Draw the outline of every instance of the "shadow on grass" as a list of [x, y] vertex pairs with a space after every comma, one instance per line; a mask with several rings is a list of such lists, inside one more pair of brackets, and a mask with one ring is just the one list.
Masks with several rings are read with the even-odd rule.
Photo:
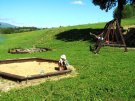
[[135, 28], [129, 28], [127, 34], [124, 36], [127, 47], [135, 47]]
[[[83, 41], [87, 41], [91, 43], [94, 43], [95, 41], [95, 37], [91, 36], [90, 33], [90, 32], [97, 35], [101, 33], [103, 30], [104, 29], [93, 29], [89, 28], [87, 29], [74, 29], [65, 31], [60, 33], [56, 35], [56, 39], [59, 40], [61, 40], [67, 42], [78, 41], [82, 40]], [[127, 47], [135, 47], [135, 28], [129, 28], [129, 30], [126, 35], [124, 35], [125, 40]]]
[[74, 29], [66, 31], [65, 31], [61, 33], [60, 32], [57, 36], [56, 34], [56, 39], [68, 42], [75, 41], [79, 41], [80, 40], [85, 41], [94, 42], [94, 37], [89, 34], [90, 32], [96, 34], [100, 34], [102, 31], [102, 29]]

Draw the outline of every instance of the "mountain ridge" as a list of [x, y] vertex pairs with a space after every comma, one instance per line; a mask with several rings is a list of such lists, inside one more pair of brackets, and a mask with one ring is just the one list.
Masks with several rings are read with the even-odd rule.
[[0, 28], [13, 28], [17, 27], [17, 26], [7, 23], [3, 22], [0, 22]]

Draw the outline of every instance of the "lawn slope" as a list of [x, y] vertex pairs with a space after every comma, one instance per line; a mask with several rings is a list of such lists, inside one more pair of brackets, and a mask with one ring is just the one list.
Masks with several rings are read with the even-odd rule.
[[[107, 47], [102, 48], [99, 55], [95, 55], [90, 51], [89, 47], [93, 42], [89, 35], [89, 31], [97, 32], [99, 30], [104, 27], [105, 23], [90, 24], [74, 26], [47, 29], [36, 31], [21, 33], [5, 35], [1, 35], [0, 48], [0, 59], [22, 58], [27, 57], [40, 57], [45, 58], [54, 59], [58, 60], [61, 54], [66, 54], [69, 63], [73, 65], [76, 69], [79, 74], [75, 78], [70, 78], [62, 79], [58, 81], [48, 81], [36, 86], [33, 86], [18, 90], [14, 89], [6, 93], [0, 92], [0, 101], [45, 101], [43, 100], [52, 101], [67, 101], [65, 100], [74, 101], [78, 100], [81, 101], [120, 101], [135, 100], [135, 50], [132, 49], [125, 53], [123, 49]], [[52, 51], [43, 53], [21, 54], [22, 55], [16, 54], [11, 54], [7, 53], [9, 48], [19, 47], [23, 48], [27, 47], [31, 47], [34, 45], [40, 47], [45, 47], [53, 49]], [[135, 25], [135, 19], [126, 19], [122, 21], [122, 25]]]

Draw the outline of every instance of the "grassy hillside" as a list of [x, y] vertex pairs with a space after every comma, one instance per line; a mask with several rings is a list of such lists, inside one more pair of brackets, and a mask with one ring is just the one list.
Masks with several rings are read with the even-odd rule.
[[[37, 31], [13, 34], [7, 35], [1, 35], [0, 48], [0, 59], [22, 58], [25, 57], [40, 57], [45, 58], [54, 59], [58, 60], [61, 54], [66, 54], [67, 58], [71, 65], [75, 67], [78, 73], [79, 73], [77, 77], [71, 78], [62, 79], [58, 81], [51, 81], [45, 82], [39, 85], [25, 88], [17, 90], [18, 89], [14, 89], [6, 93], [0, 92], [0, 101], [45, 101], [43, 100], [52, 101], [67, 101], [65, 100], [74, 101], [78, 100], [81, 101], [120, 101], [135, 100], [135, 61], [134, 62], [135, 56], [135, 50], [133, 49], [129, 50], [128, 52], [124, 53], [122, 49], [116, 48], [106, 47], [102, 48], [99, 55], [94, 55], [91, 51], [90, 53], [89, 46], [93, 43], [89, 35], [89, 31], [96, 32], [100, 29], [104, 27], [105, 23], [101, 23], [97, 24], [90, 24], [66, 27], [47, 29]], [[23, 54], [11, 54], [7, 53], [9, 48], [20, 47], [24, 48], [25, 47], [31, 47], [34, 45], [40, 47], [47, 47], [53, 49], [53, 51], [43, 53]], [[135, 24], [135, 19], [126, 19], [121, 23], [124, 25], [131, 25]]]

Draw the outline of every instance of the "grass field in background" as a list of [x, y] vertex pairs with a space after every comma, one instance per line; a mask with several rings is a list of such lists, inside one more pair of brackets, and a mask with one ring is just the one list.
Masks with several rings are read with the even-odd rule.
[[[104, 27], [105, 23], [99, 23], [95, 24], [90, 24], [74, 26], [65, 27], [57, 28], [53, 28], [35, 31], [22, 33], [11, 34], [5, 35], [1, 35], [0, 48], [0, 60], [7, 59], [19, 58], [32, 57], [39, 57], [58, 60], [61, 54], [65, 54], [70, 64], [74, 66], [79, 74], [75, 78], [70, 78], [62, 79], [58, 81], [48, 81], [36, 86], [33, 86], [21, 89], [14, 89], [6, 93], [0, 92], [0, 101], [45, 101], [43, 100], [50, 101], [107, 101], [130, 101], [135, 100], [135, 50], [133, 49], [128, 50], [125, 54], [124, 49], [122, 49], [111, 47], [103, 47], [98, 55], [93, 54], [88, 47], [93, 44], [88, 32], [91, 30], [94, 31]], [[9, 48], [17, 48], [19, 47], [24, 48], [28, 48], [34, 46], [40, 47], [44, 47], [51, 48], [52, 51], [40, 53], [24, 54], [9, 54], [8, 51]], [[123, 26], [131, 25], [135, 25], [135, 18], [130, 19], [126, 19], [121, 22]]]

